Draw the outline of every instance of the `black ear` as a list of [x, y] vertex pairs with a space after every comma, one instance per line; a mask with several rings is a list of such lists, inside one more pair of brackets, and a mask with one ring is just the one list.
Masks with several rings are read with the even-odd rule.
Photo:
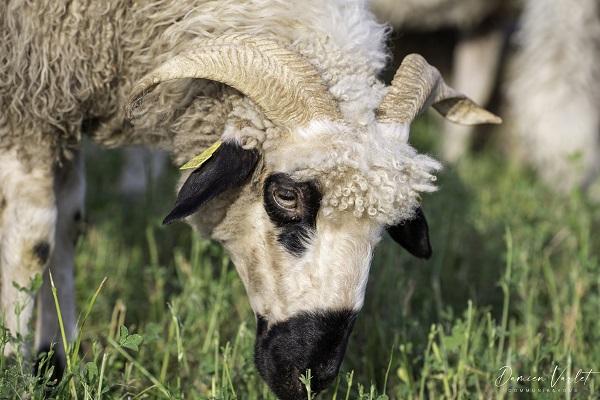
[[429, 238], [428, 225], [424, 214], [420, 206], [416, 211], [414, 219], [404, 221], [394, 226], [387, 227], [387, 230], [392, 238], [414, 256], [427, 259], [431, 257], [432, 253], [432, 250]]
[[259, 153], [255, 150], [246, 150], [237, 144], [225, 142], [215, 151], [213, 155], [190, 175], [179, 191], [173, 210], [164, 218], [163, 225], [186, 217], [198, 210], [203, 204], [229, 189], [240, 186], [251, 176], [259, 158]]

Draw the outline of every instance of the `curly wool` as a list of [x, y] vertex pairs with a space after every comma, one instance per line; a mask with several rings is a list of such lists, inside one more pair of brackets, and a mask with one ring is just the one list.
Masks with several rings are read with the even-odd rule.
[[357, 218], [368, 217], [384, 224], [394, 224], [402, 220], [411, 218], [420, 200], [420, 193], [436, 191], [434, 173], [442, 167], [439, 163], [426, 155], [419, 154], [406, 142], [408, 126], [377, 124], [364, 127], [342, 123], [315, 121], [308, 126], [285, 136], [280, 139], [280, 144], [265, 154], [265, 163], [275, 170], [296, 171], [291, 175], [300, 180], [314, 179], [319, 182], [323, 190], [322, 211], [325, 216], [336, 216], [340, 213], [350, 212]]
[[[253, 34], [271, 34], [292, 49], [306, 54], [314, 64], [329, 68], [337, 63], [326, 62], [330, 54], [310, 50], [313, 39], [319, 36], [335, 54], [349, 54], [351, 59], [329, 71], [339, 79], [353, 74], [342, 71], [351, 65], [360, 65], [369, 73], [362, 73], [355, 89], [346, 84], [347, 93], [337, 97], [370, 98], [369, 89], [363, 82], [373, 81], [386, 62], [385, 42], [386, 27], [377, 23], [363, 0], [321, 2], [316, 0], [298, 3], [279, 0], [253, 0], [240, 3], [236, 0], [138, 1], [132, 4], [118, 0], [109, 0], [99, 3], [91, 0], [43, 1], [10, 0], [0, 3], [0, 108], [0, 149], [18, 148], [25, 158], [39, 158], [39, 148], [51, 149], [50, 156], [57, 159], [67, 154], [79, 144], [83, 129], [98, 142], [110, 146], [141, 143], [177, 151], [174, 142], [195, 141], [190, 132], [173, 132], [169, 127], [182, 118], [198, 119], [185, 110], [204, 96], [205, 81], [193, 84], [191, 80], [162, 84], [156, 91], [156, 102], [147, 108], [144, 120], [137, 122], [135, 129], [125, 126], [123, 109], [133, 82], [175, 54], [199, 40], [233, 32]], [[183, 136], [173, 140], [173, 133]], [[60, 25], [50, 21], [63, 21]], [[220, 121], [215, 130], [224, 124]]]
[[[47, 163], [68, 156], [81, 140], [82, 130], [103, 145], [145, 144], [171, 151], [180, 164], [194, 156], [219, 138], [239, 141], [245, 148], [261, 148], [267, 163], [285, 152], [296, 165], [284, 171], [295, 171], [298, 177], [317, 179], [325, 189], [323, 212], [351, 211], [358, 217], [365, 215], [390, 223], [409, 216], [417, 205], [419, 192], [434, 190], [432, 174], [440, 165], [427, 157], [419, 155], [403, 140], [380, 133], [374, 112], [387, 90], [377, 77], [387, 62], [386, 39], [390, 28], [377, 22], [366, 0], [344, 0], [292, 2], [281, 0], [193, 0], [174, 2], [166, 0], [127, 2], [112, 0], [100, 3], [91, 0], [51, 1], [11, 0], [0, 5], [0, 106], [6, 111], [0, 118], [0, 148], [16, 147], [26, 159]], [[299, 53], [316, 67], [338, 104], [344, 118], [344, 123], [317, 121], [309, 127], [300, 127], [292, 132], [273, 125], [253, 102], [235, 90], [215, 82], [187, 79], [163, 83], [146, 98], [139, 119], [132, 125], [125, 123], [124, 108], [133, 83], [172, 56], [201, 40], [233, 32], [260, 35], [270, 34], [286, 47]], [[45, 159], [40, 161], [40, 148], [51, 149]], [[57, 26], [46, 21], [66, 21]]]
[[309, 126], [290, 131], [275, 126], [256, 111], [256, 107], [248, 98], [239, 98], [232, 101], [232, 108], [221, 139], [238, 142], [246, 149], [259, 149], [264, 156], [265, 164], [274, 171], [294, 171], [292, 176], [299, 180], [316, 180], [321, 186], [323, 195], [321, 212], [327, 217], [335, 217], [342, 213], [352, 213], [356, 218], [369, 217], [383, 224], [392, 225], [412, 217], [420, 201], [420, 193], [437, 191], [435, 173], [441, 169], [441, 164], [426, 155], [419, 154], [407, 143], [409, 126], [377, 123], [366, 125], [355, 123], [323, 121], [313, 121]]
[[339, 212], [351, 212], [357, 219], [366, 216], [374, 219], [383, 224], [392, 225], [404, 220], [411, 219], [420, 201], [420, 192], [432, 192], [437, 189], [434, 183], [436, 178], [433, 174], [441, 168], [440, 164], [427, 156], [418, 155], [412, 147], [407, 144], [403, 146], [396, 146], [394, 157], [385, 159], [381, 153], [377, 155], [378, 159], [372, 162], [367, 169], [356, 168], [340, 163], [329, 171], [313, 168], [300, 172], [319, 180], [326, 189], [322, 202], [324, 215], [329, 216], [335, 215]]

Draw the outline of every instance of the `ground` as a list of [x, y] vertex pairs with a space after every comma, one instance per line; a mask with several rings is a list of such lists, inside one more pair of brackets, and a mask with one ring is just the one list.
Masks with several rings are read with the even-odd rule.
[[[600, 277], [598, 236], [593, 234], [598, 225], [600, 210], [576, 192], [560, 197], [539, 182], [531, 171], [505, 160], [492, 147], [440, 173], [440, 191], [424, 197], [424, 208], [430, 224], [434, 254], [429, 262], [413, 259], [387, 238], [378, 249], [372, 269], [364, 308], [351, 338], [338, 382], [318, 399], [390, 399], [599, 398], [600, 375], [586, 373], [600, 370]], [[116, 185], [120, 155], [114, 151], [88, 157], [88, 228], [78, 244], [77, 269], [78, 307], [84, 321], [64, 379], [57, 385], [47, 373], [46, 379], [33, 377], [29, 359], [0, 359], [0, 398], [6, 398], [111, 399], [115, 398], [274, 399], [253, 366], [254, 320], [242, 285], [230, 261], [217, 244], [197, 237], [184, 224], [162, 227], [160, 222], [174, 198], [175, 168], [152, 186], [145, 197], [132, 202], [120, 198]], [[428, 119], [420, 121], [413, 135], [421, 149], [434, 151], [438, 128]]]

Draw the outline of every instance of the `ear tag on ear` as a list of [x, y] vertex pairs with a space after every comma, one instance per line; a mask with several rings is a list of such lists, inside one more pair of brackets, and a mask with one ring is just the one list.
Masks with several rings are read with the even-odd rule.
[[218, 140], [200, 154], [196, 156], [182, 166], [181, 165], [180, 170], [195, 169], [199, 167], [208, 160], [210, 159], [215, 152], [222, 144], [222, 140]]

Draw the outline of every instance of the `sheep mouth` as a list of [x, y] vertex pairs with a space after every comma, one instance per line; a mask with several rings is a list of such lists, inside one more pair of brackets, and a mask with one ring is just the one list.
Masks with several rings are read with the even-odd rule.
[[255, 347], [255, 364], [260, 374], [275, 394], [282, 400], [297, 400], [306, 398], [306, 388], [299, 378], [310, 370], [311, 379], [310, 384], [312, 393], [317, 393], [323, 390], [333, 382], [337, 376], [346, 351], [347, 344], [358, 312], [351, 310], [335, 310], [304, 313], [294, 316], [285, 321], [269, 326], [266, 319], [261, 316], [257, 316], [257, 331]]

